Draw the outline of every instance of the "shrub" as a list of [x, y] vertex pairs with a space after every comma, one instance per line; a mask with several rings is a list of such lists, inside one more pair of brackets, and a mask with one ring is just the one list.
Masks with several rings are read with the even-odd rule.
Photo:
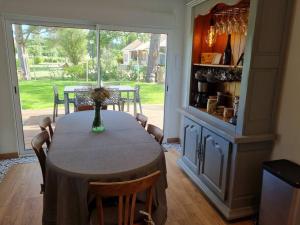
[[34, 64], [37, 65], [43, 62], [43, 59], [40, 57], [35, 57], [34, 60]]
[[69, 76], [73, 79], [84, 79], [86, 74], [85, 67], [84, 65], [74, 65], [72, 66], [68, 66], [64, 68], [64, 73], [68, 76]]

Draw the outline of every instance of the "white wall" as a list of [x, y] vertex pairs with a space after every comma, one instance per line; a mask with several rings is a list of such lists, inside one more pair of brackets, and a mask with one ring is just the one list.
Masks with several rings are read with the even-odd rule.
[[[168, 56], [167, 60], [168, 64], [168, 75], [167, 82], [169, 86], [169, 92], [166, 103], [166, 110], [165, 133], [166, 137], [178, 137], [179, 123], [179, 115], [177, 112], [181, 99], [181, 83], [184, 24], [184, 0], [97, 0], [53, 0], [49, 1], [45, 0], [0, 0], [0, 13], [5, 16], [9, 15], [25, 17], [42, 17], [50, 20], [54, 19], [58, 20], [76, 20], [91, 24], [113, 25], [119, 28], [124, 26], [133, 31], [139, 28], [138, 31], [152, 32], [156, 31], [163, 32], [161, 31], [169, 32], [168, 52]], [[15, 151], [17, 147], [16, 142], [15, 122], [13, 115], [13, 106], [9, 88], [8, 65], [6, 60], [6, 46], [4, 40], [3, 26], [0, 26], [0, 98], [1, 102], [0, 115], [0, 153]]]
[[277, 127], [278, 139], [275, 145], [273, 156], [274, 159], [285, 158], [296, 162], [300, 164], [300, 100], [299, 96], [300, 84], [300, 42], [299, 44], [300, 36], [300, 1], [296, 0], [294, 11], [294, 16], [291, 29], [291, 37], [290, 42], [288, 48], [287, 61], [286, 65], [285, 74], [283, 82], [282, 92], [280, 101], [278, 121]]
[[15, 152], [17, 148], [16, 138], [16, 134], [14, 118], [13, 113], [12, 98], [10, 94], [9, 77], [7, 76], [8, 72], [7, 61], [7, 57], [6, 53], [3, 27], [0, 23], [0, 153], [5, 152]]

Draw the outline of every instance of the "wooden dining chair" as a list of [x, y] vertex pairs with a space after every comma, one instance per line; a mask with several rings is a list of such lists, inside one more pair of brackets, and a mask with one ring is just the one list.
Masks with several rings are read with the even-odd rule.
[[80, 105], [76, 107], [76, 111], [78, 112], [83, 111], [94, 110], [94, 106], [92, 105]]
[[160, 175], [160, 170], [142, 178], [134, 180], [121, 182], [104, 183], [102, 182], [89, 182], [89, 188], [90, 192], [96, 195], [97, 211], [97, 225], [105, 225], [104, 212], [105, 205], [103, 203], [104, 198], [114, 197], [118, 197], [118, 209], [116, 209], [118, 212], [117, 225], [140, 225], [145, 224], [144, 221], [136, 221], [135, 214], [137, 214], [136, 209], [137, 203], [136, 199], [138, 193], [146, 192], [147, 198], [144, 212], [148, 215], [148, 220], [152, 221], [151, 217], [152, 209], [153, 194], [154, 186], [158, 179]]
[[50, 144], [50, 138], [48, 132], [45, 130], [40, 133], [33, 138], [31, 144], [34, 151], [37, 157], [41, 168], [43, 180], [43, 184], [41, 184], [41, 189], [40, 193], [43, 194], [45, 190], [45, 177], [46, 169], [45, 165], [46, 161], [46, 154], [44, 149], [43, 148], [43, 144], [44, 146], [45, 142], [48, 147]]
[[150, 135], [154, 137], [156, 141], [160, 144], [162, 144], [163, 139], [164, 137], [163, 130], [162, 130], [156, 126], [151, 124], [148, 124], [147, 131]]
[[50, 118], [51, 117], [45, 117], [39, 124], [41, 131], [45, 131], [45, 130], [49, 132], [51, 140], [52, 140], [53, 134], [52, 122]]
[[136, 115], [136, 119], [145, 129], [148, 121], [148, 117], [140, 113], [137, 113]]

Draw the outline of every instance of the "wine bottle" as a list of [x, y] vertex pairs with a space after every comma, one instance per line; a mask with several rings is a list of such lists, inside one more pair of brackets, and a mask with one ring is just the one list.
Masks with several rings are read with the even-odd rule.
[[231, 65], [232, 57], [231, 39], [231, 34], [228, 34], [227, 44], [225, 50], [224, 49], [224, 54], [223, 59], [224, 65]]

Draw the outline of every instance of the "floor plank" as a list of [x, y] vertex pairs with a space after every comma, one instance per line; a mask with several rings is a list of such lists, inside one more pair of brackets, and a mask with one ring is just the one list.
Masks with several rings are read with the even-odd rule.
[[[28, 164], [17, 165], [11, 168], [4, 180], [0, 185], [0, 225], [41, 225], [42, 209], [42, 195], [39, 194], [40, 188], [40, 183], [42, 180], [40, 169], [38, 163], [34, 163]], [[168, 219], [166, 225], [249, 225], [253, 225], [253, 221], [244, 221], [233, 223], [226, 222], [196, 187], [180, 169], [176, 164], [176, 162], [178, 155], [176, 151], [170, 151], [166, 153], [168, 176], [168, 184], [169, 186], [167, 190], [168, 210]]]

